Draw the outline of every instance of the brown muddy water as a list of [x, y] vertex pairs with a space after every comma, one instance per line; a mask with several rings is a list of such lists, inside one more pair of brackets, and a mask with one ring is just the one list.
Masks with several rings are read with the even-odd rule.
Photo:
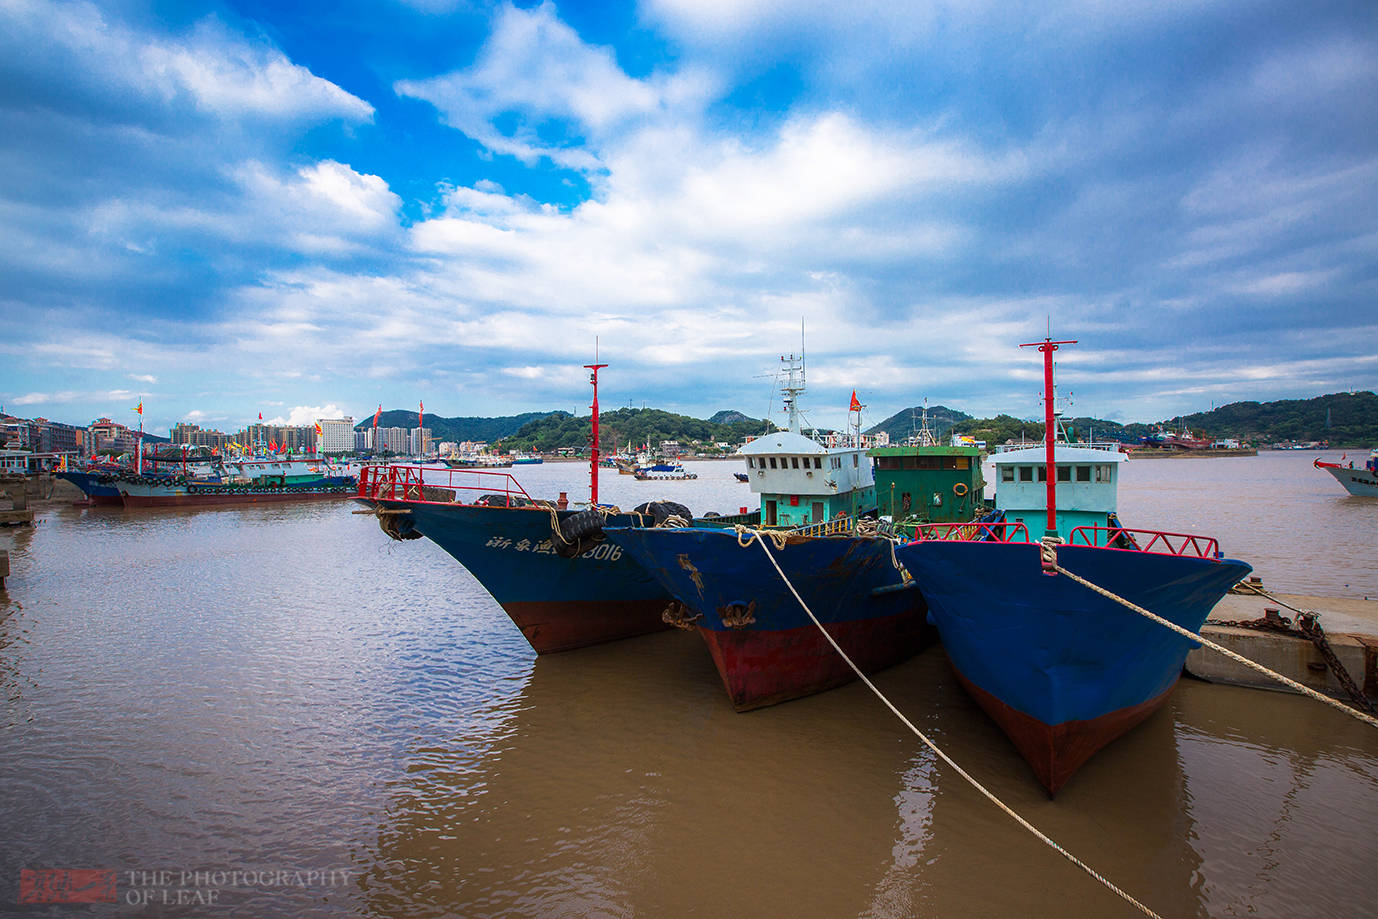
[[[498, 607], [461, 567], [425, 539], [398, 545], [343, 503], [176, 511], [50, 508], [35, 529], [0, 531], [14, 567], [0, 621], [0, 914], [130, 916], [1045, 916], [1137, 914], [983, 800], [857, 685], [749, 714], [734, 714], [699, 637], [674, 631], [537, 660]], [[957, 686], [939, 647], [879, 675], [877, 685], [955, 759], [1040, 828], [1164, 916], [1358, 916], [1378, 913], [1378, 731], [1300, 697], [1182, 681], [1166, 709], [1098, 755], [1050, 803], [1012, 747]], [[1280, 592], [1378, 597], [1378, 501], [1349, 498], [1304, 453], [1232, 459], [1131, 461], [1125, 468], [1120, 515], [1128, 525], [1211, 533]], [[664, 494], [700, 512], [751, 503], [731, 463], [697, 463], [694, 483], [643, 483], [606, 475], [602, 495], [625, 506]], [[114, 904], [19, 906], [22, 870], [95, 869], [115, 872]], [[582, 466], [549, 464], [517, 471], [532, 494], [586, 497]]]

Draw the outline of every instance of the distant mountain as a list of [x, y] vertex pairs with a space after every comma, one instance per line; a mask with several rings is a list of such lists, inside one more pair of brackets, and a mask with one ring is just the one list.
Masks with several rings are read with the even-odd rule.
[[[424, 416], [425, 425], [432, 430], [432, 437], [436, 442], [449, 441], [479, 441], [493, 443], [520, 430], [526, 424], [553, 414], [565, 413], [532, 412], [511, 416], [489, 417], [445, 417], [428, 414]], [[418, 414], [415, 410], [388, 410], [381, 413], [378, 424], [379, 428], [398, 427], [412, 429], [417, 426]], [[373, 427], [372, 415], [355, 424], [355, 430], [364, 430]]]
[[733, 424], [741, 422], [749, 422], [754, 421], [750, 417], [738, 411], [732, 410], [721, 410], [708, 419], [711, 424]]
[[[922, 426], [923, 410], [922, 405], [904, 409], [868, 429], [865, 433], [870, 434], [885, 432], [893, 443], [902, 443]], [[958, 423], [969, 420], [973, 417], [960, 411], [939, 405], [927, 408], [928, 426], [938, 440], [945, 440], [949, 431]]]
[[1180, 416], [1164, 421], [1163, 426], [1176, 429], [1184, 425], [1193, 430], [1203, 430], [1216, 437], [1228, 437], [1265, 442], [1298, 441], [1327, 441], [1336, 446], [1372, 446], [1378, 443], [1378, 395], [1370, 391], [1324, 395], [1305, 400], [1284, 400], [1269, 402], [1237, 402], [1218, 407], [1206, 412]]
[[[734, 449], [749, 434], [759, 434], [776, 428], [765, 420], [751, 418], [736, 412], [718, 412], [713, 419], [706, 420], [650, 408], [622, 408], [600, 414], [600, 450], [612, 452], [630, 443], [635, 447], [649, 442], [654, 450], [662, 441], [673, 440], [688, 448], [695, 444], [707, 452], [713, 452], [715, 443], [726, 442]], [[561, 411], [530, 422], [502, 441], [503, 449], [548, 452], [563, 447], [586, 448], [591, 437], [591, 420], [589, 416], [577, 417]], [[724, 415], [733, 420], [715, 421]]]

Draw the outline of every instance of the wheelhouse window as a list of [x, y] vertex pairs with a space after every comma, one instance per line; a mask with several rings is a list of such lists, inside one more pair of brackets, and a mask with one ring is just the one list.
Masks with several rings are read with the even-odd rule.
[[1019, 469], [1019, 481], [1024, 482], [1032, 482], [1034, 479], [1034, 467], [1030, 466], [1021, 466]]
[[1057, 482], [1072, 482], [1072, 467], [1068, 466], [1057, 466]]
[[1096, 467], [1096, 481], [1108, 483], [1113, 481], [1114, 469], [1113, 465], [1099, 465]]
[[777, 459], [773, 456], [769, 458], [769, 462], [770, 468], [774, 469], [777, 468]]
[[1000, 466], [1000, 482], [1015, 482], [1015, 468], [1012, 466]]
[[816, 469], [821, 469], [821, 457], [813, 457], [813, 467]]
[[1076, 480], [1079, 482], [1090, 482], [1092, 479], [1092, 471], [1090, 466], [1076, 466]]
[[791, 457], [791, 466], [794, 470], [799, 468], [799, 457]]

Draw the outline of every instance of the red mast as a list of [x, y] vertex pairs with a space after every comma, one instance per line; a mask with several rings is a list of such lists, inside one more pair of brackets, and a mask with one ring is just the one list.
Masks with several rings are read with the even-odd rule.
[[596, 505], [598, 501], [598, 474], [600, 454], [599, 449], [599, 407], [597, 390], [598, 384], [598, 370], [609, 365], [600, 363], [583, 366], [591, 371], [591, 383], [593, 387], [593, 398], [591, 406], [591, 433], [592, 437], [591, 456], [591, 502]]
[[1036, 347], [1044, 354], [1046, 478], [1046, 536], [1057, 536], [1056, 517], [1056, 472], [1054, 446], [1056, 432], [1054, 411], [1053, 354], [1062, 345], [1077, 344], [1075, 340], [1054, 342], [1048, 337], [1042, 342], [1022, 344], [1019, 347]]

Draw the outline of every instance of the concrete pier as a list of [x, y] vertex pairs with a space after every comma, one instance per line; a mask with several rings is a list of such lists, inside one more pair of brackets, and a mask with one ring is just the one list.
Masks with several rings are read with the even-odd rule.
[[34, 519], [34, 511], [28, 508], [29, 488], [26, 478], [18, 476], [7, 476], [0, 484], [0, 494], [7, 494], [11, 505], [10, 509], [0, 509], [0, 526], [31, 525]]
[[[1263, 596], [1231, 593], [1213, 609], [1201, 635], [1303, 685], [1343, 700], [1348, 698], [1339, 680], [1331, 673], [1318, 647], [1295, 630], [1297, 613]], [[1274, 594], [1283, 603], [1308, 612], [1315, 612], [1335, 655], [1353, 680], [1370, 699], [1378, 700], [1378, 600]], [[1188, 655], [1185, 667], [1189, 674], [1208, 681], [1290, 692], [1286, 687], [1207, 648], [1197, 648]], [[1293, 622], [1291, 633], [1221, 625], [1226, 621], [1245, 622], [1264, 619], [1269, 608]]]

